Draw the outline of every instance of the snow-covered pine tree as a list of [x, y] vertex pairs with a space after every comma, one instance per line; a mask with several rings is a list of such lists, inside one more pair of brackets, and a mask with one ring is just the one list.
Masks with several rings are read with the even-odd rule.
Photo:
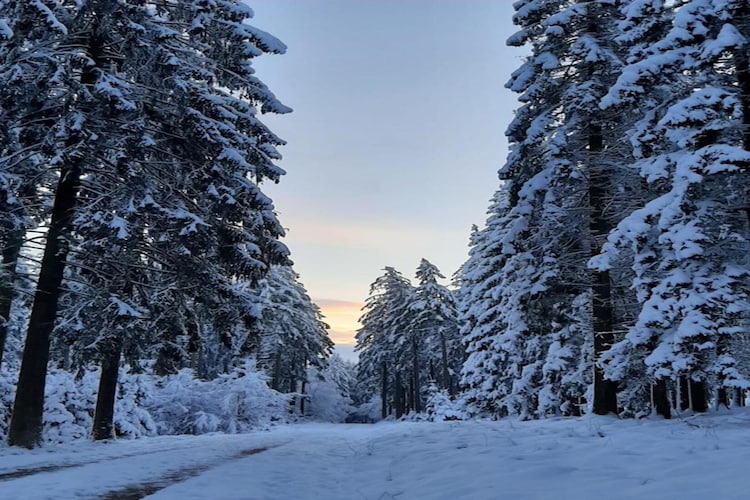
[[[607, 201], [614, 189], [610, 182], [618, 138], [613, 132], [613, 123], [598, 110], [597, 103], [621, 65], [608, 34], [618, 12], [611, 2], [579, 2], [567, 0], [516, 1], [514, 21], [521, 29], [507, 41], [514, 46], [530, 45], [532, 53], [514, 73], [507, 87], [520, 94], [521, 105], [507, 132], [511, 145], [510, 157], [500, 173], [507, 201], [495, 205], [504, 209], [499, 218], [487, 258], [495, 260], [495, 273], [489, 273], [482, 296], [486, 299], [492, 342], [481, 341], [494, 355], [494, 361], [481, 363], [492, 375], [483, 383], [491, 385], [480, 390], [477, 358], [492, 358], [471, 344], [488, 335], [469, 332], [469, 360], [463, 376], [478, 397], [500, 400], [483, 406], [526, 417], [575, 412], [586, 394], [587, 378], [578, 361], [593, 338], [596, 359], [610, 345], [613, 328], [612, 287], [607, 273], [588, 273], [586, 263], [612, 223]], [[617, 412], [615, 386], [597, 369], [593, 391], [587, 399], [598, 413]], [[490, 389], [491, 396], [480, 395]]]
[[380, 393], [382, 418], [386, 418], [394, 408], [398, 417], [409, 408], [415, 408], [414, 388], [409, 386], [409, 369], [411, 357], [406, 358], [405, 351], [406, 347], [405, 336], [410, 320], [409, 306], [413, 293], [413, 286], [401, 273], [391, 267], [385, 267], [384, 274], [376, 279], [370, 286], [370, 293], [365, 302], [364, 312], [359, 321], [362, 326], [357, 332], [355, 350], [359, 352], [359, 359], [357, 377], [358, 392], [366, 397], [371, 397]]
[[42, 208], [37, 187], [43, 185], [44, 167], [35, 153], [49, 136], [49, 127], [54, 121], [55, 106], [50, 106], [52, 89], [57, 85], [52, 77], [56, 72], [59, 63], [53, 58], [44, 57], [43, 51], [34, 57], [18, 57], [29, 47], [42, 45], [53, 51], [61, 33], [37, 28], [44, 25], [43, 11], [45, 4], [32, 4], [7, 0], [0, 5], [0, 59], [10, 63], [0, 66], [0, 119], [4, 125], [0, 141], [0, 248], [2, 252], [2, 263], [0, 269], [0, 366], [2, 365], [11, 312], [16, 290], [16, 275], [21, 248], [29, 230], [41, 216]]
[[[266, 52], [283, 52], [284, 46], [274, 38], [243, 23], [253, 13], [238, 1], [223, 1], [217, 10], [211, 2], [180, 1], [156, 6], [122, 0], [116, 2], [91, 0], [85, 4], [57, 2], [39, 14], [48, 25], [34, 25], [36, 29], [56, 30], [60, 45], [68, 51], [56, 54], [63, 68], [54, 75], [60, 91], [54, 95], [65, 112], [59, 116], [54, 136], [56, 141], [38, 153], [60, 168], [36, 296], [32, 311], [9, 441], [14, 444], [33, 447], [40, 439], [42, 400], [50, 333], [54, 322], [70, 239], [77, 224], [81, 234], [94, 235], [97, 225], [110, 231], [110, 243], [128, 239], [148, 257], [139, 264], [151, 267], [149, 286], [178, 307], [164, 307], [163, 301], [152, 304], [163, 313], [154, 315], [164, 346], [159, 360], [169, 369], [176, 338], [191, 326], [193, 305], [204, 311], [229, 310], [215, 305], [231, 302], [234, 278], [258, 280], [272, 263], [286, 263], [287, 249], [277, 240], [283, 233], [270, 201], [258, 188], [263, 179], [277, 180], [283, 172], [273, 165], [280, 142], [256, 117], [257, 111], [288, 112], [254, 75], [249, 59]], [[99, 188], [134, 178], [141, 174], [127, 198]], [[136, 157], [128, 156], [124, 144], [135, 140], [141, 147]], [[127, 286], [121, 293], [132, 295]]]
[[318, 306], [312, 302], [295, 271], [289, 266], [272, 266], [268, 276], [259, 283], [257, 292], [259, 296], [259, 318], [253, 326], [259, 332], [258, 363], [270, 377], [272, 388], [281, 392], [302, 392], [307, 381], [307, 367], [323, 370], [332, 352], [333, 344], [327, 333], [328, 327]]
[[[515, 3], [514, 22], [522, 29], [509, 39], [509, 44], [520, 46], [531, 43], [533, 53], [512, 76], [507, 86], [520, 94], [521, 105], [507, 132], [511, 145], [508, 161], [499, 174], [504, 184], [493, 199], [486, 228], [471, 254], [486, 262], [471, 264], [467, 278], [478, 290], [463, 295], [476, 295], [477, 300], [474, 304], [476, 323], [470, 332], [465, 331], [468, 358], [463, 370], [463, 384], [468, 386], [469, 400], [477, 409], [497, 415], [512, 413], [527, 416], [535, 413], [544, 346], [539, 344], [540, 334], [533, 322], [550, 316], [540, 311], [536, 314], [530, 310], [540, 306], [539, 293], [547, 289], [547, 282], [555, 276], [554, 256], [543, 257], [544, 248], [533, 241], [535, 232], [541, 228], [542, 211], [556, 204], [549, 189], [549, 172], [543, 163], [544, 150], [541, 146], [554, 119], [550, 111], [553, 99], [546, 91], [544, 80], [547, 66], [554, 62], [553, 56], [540, 42], [543, 31], [542, 22], [558, 8], [550, 2], [527, 1]], [[554, 217], [562, 211], [552, 209], [547, 215]]]
[[459, 316], [460, 332], [468, 355], [461, 370], [461, 384], [471, 409], [476, 412], [498, 415], [506, 413], [501, 403], [510, 390], [510, 378], [503, 376], [503, 369], [511, 363], [510, 358], [516, 354], [515, 343], [517, 337], [505, 334], [504, 318], [500, 303], [499, 285], [504, 264], [508, 257], [508, 249], [503, 247], [503, 236], [506, 232], [511, 198], [514, 194], [513, 180], [508, 179], [495, 194], [488, 210], [488, 218], [484, 228], [473, 233], [470, 242], [469, 258], [463, 265], [461, 288], [459, 294]]
[[[272, 263], [286, 263], [287, 248], [277, 240], [283, 233], [272, 203], [258, 187], [265, 180], [277, 181], [284, 172], [273, 163], [279, 156], [275, 146], [283, 144], [257, 117], [258, 111], [280, 113], [289, 112], [255, 75], [250, 60], [264, 53], [283, 53], [286, 47], [273, 37], [245, 23], [253, 12], [239, 1], [223, 1], [218, 4], [206, 1], [184, 1], [157, 6], [156, 31], [162, 42], [156, 47], [154, 65], [161, 64], [166, 75], [155, 72], [143, 76], [145, 86], [162, 90], [143, 105], [153, 127], [150, 138], [155, 144], [153, 175], [158, 179], [166, 173], [175, 178], [160, 180], [186, 193], [180, 204], [153, 197], [153, 209], [172, 216], [172, 223], [153, 229], [158, 249], [169, 256], [170, 261], [182, 263], [176, 274], [181, 281], [176, 287], [186, 290], [204, 287], [198, 301], [204, 303], [206, 312], [217, 310], [215, 305], [233, 301], [231, 277], [236, 276], [253, 282], [264, 275]], [[185, 362], [183, 347], [177, 337], [164, 337], [158, 365], [166, 372]], [[212, 298], [206, 294], [206, 284], [214, 292]], [[183, 46], [188, 39], [189, 51]]]
[[[548, 160], [557, 170], [552, 182], [553, 190], [557, 192], [567, 219], [582, 230], [586, 228], [587, 236], [564, 249], [562, 281], [575, 284], [569, 290], [569, 304], [557, 309], [561, 323], [553, 331], [547, 366], [558, 366], [557, 346], [569, 344], [567, 325], [572, 318], [590, 314], [594, 345], [594, 379], [590, 403], [593, 412], [601, 414], [618, 411], [615, 381], [606, 379], [598, 361], [614, 340], [614, 313], [611, 277], [607, 271], [594, 270], [588, 278], [577, 268], [581, 264], [575, 254], [596, 255], [618, 214], [612, 212], [616, 188], [611, 181], [624, 176], [618, 171], [624, 159], [620, 148], [622, 131], [617, 128], [618, 120], [601, 111], [597, 104], [613, 82], [621, 67], [620, 51], [612, 38], [619, 14], [615, 1], [571, 1], [559, 4], [559, 11], [543, 21], [545, 37], [544, 43], [557, 62], [548, 66], [548, 72], [559, 94], [559, 107], [553, 111], [559, 120], [550, 134], [554, 146]], [[583, 310], [574, 310], [574, 304], [583, 304], [575, 299], [588, 291], [591, 293], [589, 306]], [[551, 383], [561, 374], [552, 369], [547, 371]], [[559, 396], [552, 401], [559, 401], [564, 398]]]
[[[103, 120], [95, 118], [106, 116], [111, 107], [110, 96], [117, 102], [117, 95], [97, 95], [98, 74], [95, 68], [109, 66], [113, 61], [105, 46], [95, 37], [97, 20], [90, 18], [91, 22], [82, 32], [68, 30], [74, 19], [87, 15], [83, 6], [70, 2], [32, 2], [33, 8], [8, 13], [18, 17], [13, 24], [20, 29], [32, 29], [47, 33], [45, 43], [30, 45], [27, 50], [34, 55], [48, 57], [57, 61], [54, 73], [45, 76], [53, 87], [48, 93], [49, 105], [57, 109], [54, 123], [50, 123], [52, 140], [37, 145], [34, 151], [47, 165], [57, 168], [57, 182], [52, 188], [54, 196], [36, 290], [30, 317], [8, 439], [10, 444], [31, 447], [38, 445], [41, 440], [44, 390], [51, 333], [55, 319], [68, 248], [67, 241], [80, 182], [86, 158], [97, 155], [97, 147], [103, 146], [109, 139], [105, 132], [106, 126]], [[18, 58], [28, 57], [25, 51], [15, 53]]]
[[[629, 96], [613, 104], [611, 96], [618, 91], [615, 84], [601, 101], [600, 106], [605, 113], [617, 117], [631, 152], [623, 154], [622, 164], [629, 167], [620, 170], [623, 174], [612, 180], [618, 189], [611, 202], [616, 213], [624, 215], [631, 213], [650, 199], [658, 195], [659, 186], [646, 184], [641, 177], [636, 163], [652, 150], [661, 146], [653, 142], [653, 131], [661, 113], [660, 109], [670, 97], [661, 95], [659, 88], [637, 88], [627, 91]], [[674, 10], [661, 0], [628, 0], [620, 3], [621, 21], [617, 24], [614, 38], [623, 56], [628, 68], [643, 58], [651, 44], [663, 37], [671, 25], [671, 15]], [[632, 284], [637, 278], [631, 262], [639, 256], [633, 249], [629, 248], [612, 257], [608, 270], [612, 278], [615, 319], [616, 341], [621, 340], [623, 336], [636, 321], [640, 310], [636, 291]], [[651, 399], [650, 382], [643, 363], [632, 363], [626, 373], [616, 375], [605, 367], [608, 376], [617, 381], [619, 390], [618, 401], [623, 413], [631, 415], [648, 413]], [[619, 355], [616, 346], [602, 356], [601, 361], [606, 365], [610, 359]], [[649, 259], [648, 254], [639, 254], [644, 258]]]
[[743, 133], [742, 58], [735, 55], [747, 49], [747, 2], [691, 0], [679, 6], [670, 31], [643, 49], [643, 54], [628, 66], [602, 105], [613, 107], [648, 94], [663, 100], [654, 115], [645, 118], [657, 124], [648, 134], [633, 134], [639, 171], [655, 193], [639, 208], [627, 216], [610, 237], [602, 257], [593, 262], [601, 269], [608, 268], [623, 247], [633, 251], [634, 283], [641, 308], [637, 322], [613, 349], [607, 361], [609, 376], [620, 379], [644, 362], [649, 380], [654, 383], [654, 403], [658, 413], [670, 417], [669, 388], [674, 391], [675, 406], [703, 411], [708, 407], [709, 387], [714, 384], [720, 388], [744, 388], [748, 384], [736, 368], [731, 346], [737, 335], [747, 335], [743, 327], [747, 306], [747, 222], [741, 208], [746, 206], [748, 152], [743, 143]]
[[451, 394], [455, 394], [457, 386], [456, 376], [463, 360], [463, 351], [458, 332], [456, 304], [454, 293], [445, 286], [438, 283], [438, 279], [445, 279], [436, 266], [422, 258], [416, 272], [417, 285], [414, 290], [414, 295], [410, 305], [412, 316], [408, 331], [414, 350], [421, 355], [421, 371], [415, 364], [414, 373], [422, 372], [421, 383], [416, 384], [421, 392], [428, 387], [431, 381], [435, 381], [440, 388]]
[[[146, 232], [157, 250], [149, 258], [154, 259], [161, 275], [151, 283], [161, 283], [160, 295], [173, 286], [171, 301], [177, 299], [177, 307], [160, 307], [159, 301], [147, 301], [157, 311], [158, 341], [162, 346], [158, 351], [156, 369], [168, 374], [204, 348], [207, 334], [217, 337], [218, 344], [237, 353], [237, 337], [247, 336], [247, 328], [241, 328], [248, 294], [235, 280], [254, 282], [266, 274], [273, 263], [287, 263], [287, 248], [277, 240], [283, 233], [270, 200], [260, 191], [259, 184], [268, 178], [276, 182], [284, 172], [272, 163], [280, 157], [274, 147], [283, 143], [257, 119], [257, 111], [289, 112], [255, 76], [250, 60], [264, 53], [280, 53], [286, 49], [281, 42], [245, 23], [253, 12], [239, 1], [223, 1], [218, 7], [211, 2], [179, 2], [158, 7], [156, 14], [135, 4], [127, 7], [141, 15], [145, 11], [151, 15], [138, 24], [150, 39], [149, 50], [159, 47], [156, 58], [141, 53], [130, 59], [137, 81], [148, 132], [140, 139], [149, 145], [149, 158], [138, 166], [146, 166], [151, 181], [138, 195], [139, 206], [150, 216]], [[180, 197], [164, 189], [167, 185], [179, 191]], [[132, 203], [120, 208], [126, 211], [132, 207]], [[317, 352], [308, 361], [315, 363]], [[164, 166], [173, 165], [165, 174]], [[165, 281], [165, 271], [172, 275]]]

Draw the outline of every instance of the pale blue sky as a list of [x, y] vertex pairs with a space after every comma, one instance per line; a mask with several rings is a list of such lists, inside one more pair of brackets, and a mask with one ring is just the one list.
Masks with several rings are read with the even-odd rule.
[[294, 113], [280, 117], [266, 116], [263, 120], [287, 142], [280, 165], [289, 172], [278, 186], [265, 186], [265, 191], [273, 198], [286, 228], [295, 266], [313, 299], [320, 303], [333, 326], [335, 341], [351, 337], [355, 307], [368, 295], [368, 287], [386, 265], [395, 267], [410, 279], [422, 256], [435, 263], [448, 278], [466, 258], [470, 226], [483, 224], [488, 201], [498, 185], [496, 173], [504, 161], [507, 147], [504, 132], [516, 104], [515, 97], [503, 87], [511, 72], [519, 65], [522, 51], [505, 47], [505, 40], [513, 32], [511, 0], [247, 0], [255, 12], [254, 25], [278, 37], [289, 47], [287, 55], [261, 58], [256, 63], [257, 74]]

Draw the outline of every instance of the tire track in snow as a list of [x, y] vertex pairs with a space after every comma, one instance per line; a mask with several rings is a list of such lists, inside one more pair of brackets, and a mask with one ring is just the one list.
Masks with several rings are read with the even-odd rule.
[[81, 461], [70, 463], [29, 467], [6, 472], [0, 473], [0, 482], [21, 478], [40, 473], [51, 472], [84, 466], [124, 458], [168, 452], [181, 449], [187, 449], [191, 447], [184, 446], [150, 451], [142, 451], [108, 457], [99, 458], [94, 460]]
[[184, 468], [169, 472], [160, 479], [126, 487], [105, 494], [100, 497], [101, 500], [138, 500], [168, 487], [196, 476], [210, 469], [228, 462], [261, 453], [269, 449], [269, 447], [245, 450], [232, 456], [219, 461]]

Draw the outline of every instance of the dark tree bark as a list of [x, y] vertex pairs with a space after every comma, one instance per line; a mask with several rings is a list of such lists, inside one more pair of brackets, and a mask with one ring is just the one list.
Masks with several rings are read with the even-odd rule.
[[669, 399], [669, 393], [666, 379], [663, 378], [656, 381], [652, 386], [653, 402], [657, 414], [667, 419], [671, 419], [671, 405]]
[[2, 253], [2, 264], [3, 270], [0, 280], [0, 367], [2, 364], [4, 355], [11, 309], [15, 294], [15, 284], [18, 260], [25, 233], [24, 229], [20, 228], [11, 228], [7, 233], [7, 241]]
[[696, 412], [706, 412], [708, 409], [708, 396], [707, 385], [705, 381], [695, 381], [684, 375], [680, 377], [680, 410], [686, 410], [690, 409]]
[[740, 388], [736, 388], [733, 393], [733, 404], [738, 407], [744, 407], [746, 404], [745, 395], [745, 391]]
[[388, 380], [387, 363], [383, 360], [381, 367], [381, 374], [382, 378], [381, 383], [381, 413], [382, 419], [387, 418], [388, 414], [387, 396], [388, 390]]
[[278, 391], [280, 390], [281, 366], [281, 352], [277, 351], [275, 356], [272, 383], [272, 389]]
[[[614, 325], [610, 275], [608, 271], [592, 271], [592, 305], [594, 340], [594, 371], [593, 412], [600, 415], [618, 412], [616, 383], [605, 378], [603, 370], [599, 364], [599, 359], [604, 352], [608, 351], [614, 341], [613, 324]], [[596, 156], [604, 150], [604, 142], [601, 127], [596, 124], [591, 124], [588, 133], [588, 149], [590, 154], [589, 177], [589, 194], [591, 249], [591, 256], [600, 254], [602, 241], [611, 229], [605, 213], [607, 200], [608, 176], [605, 172], [596, 172]]]
[[419, 369], [418, 348], [416, 340], [412, 340], [413, 368], [413, 393], [414, 409], [418, 414], [421, 410]]
[[114, 411], [121, 353], [121, 342], [118, 340], [113, 343], [112, 349], [109, 352], [104, 354], [101, 364], [101, 373], [98, 390], [92, 432], [92, 440], [102, 440], [114, 438]]
[[442, 388], [448, 390], [450, 395], [454, 395], [453, 385], [451, 381], [448, 356], [447, 343], [443, 332], [441, 332], [440, 335], [441, 352], [442, 362]]
[[708, 387], [706, 381], [697, 381], [689, 380], [690, 399], [692, 406], [692, 411], [702, 413], [708, 411]]
[[720, 387], [717, 392], [716, 409], [719, 409], [720, 406], [724, 406], [726, 408], [730, 408], [730, 401], [729, 392], [726, 387]]
[[304, 416], [305, 414], [305, 399], [304, 395], [306, 387], [306, 381], [303, 379], [301, 383], [300, 395], [300, 415]]
[[405, 390], [404, 390], [400, 372], [397, 371], [395, 375], [395, 409], [396, 417], [399, 418], [404, 415], [405, 411]]
[[415, 404], [414, 397], [415, 393], [413, 376], [410, 375], [409, 377], [408, 391], [408, 395], [407, 412], [412, 412], [415, 408]]
[[8, 443], [12, 446], [20, 446], [30, 448], [38, 446], [42, 439], [44, 393], [50, 344], [50, 335], [54, 325], [68, 250], [65, 239], [75, 206], [81, 172], [75, 161], [73, 166], [62, 171], [56, 188], [50, 224], [40, 268], [38, 281], [31, 312], [8, 437]]

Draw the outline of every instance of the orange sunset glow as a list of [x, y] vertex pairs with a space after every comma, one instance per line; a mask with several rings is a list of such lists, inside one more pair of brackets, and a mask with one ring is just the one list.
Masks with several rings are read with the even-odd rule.
[[354, 345], [354, 333], [360, 327], [358, 320], [362, 312], [363, 303], [328, 299], [318, 299], [314, 301], [321, 309], [325, 317], [325, 322], [330, 325], [329, 335], [334, 342], [338, 345]]

